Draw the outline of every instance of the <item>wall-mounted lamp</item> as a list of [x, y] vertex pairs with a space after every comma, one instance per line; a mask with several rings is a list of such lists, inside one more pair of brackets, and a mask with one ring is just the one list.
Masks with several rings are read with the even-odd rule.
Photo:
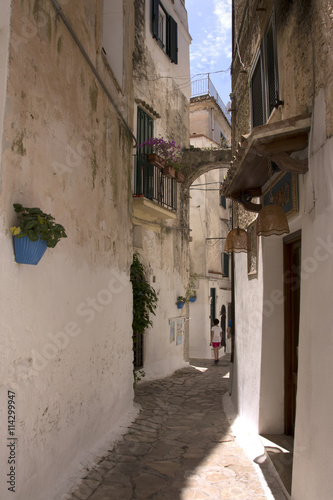
[[281, 206], [275, 205], [267, 205], [259, 212], [258, 217], [256, 223], [256, 234], [259, 236], [266, 236], [286, 234], [290, 233], [287, 217]]
[[234, 229], [227, 234], [225, 245], [225, 252], [231, 253], [232, 252], [237, 253], [244, 252], [248, 252], [250, 249], [250, 245], [248, 235], [246, 231], [238, 227]]
[[272, 187], [272, 163], [269, 158], [269, 163], [270, 189], [269, 196], [270, 204], [265, 206], [260, 210], [256, 223], [256, 234], [259, 236], [266, 236], [287, 234], [290, 232], [287, 217], [281, 206], [273, 204]]

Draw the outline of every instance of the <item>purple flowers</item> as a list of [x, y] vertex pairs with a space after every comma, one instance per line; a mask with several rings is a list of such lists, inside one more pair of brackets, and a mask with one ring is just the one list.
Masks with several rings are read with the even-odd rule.
[[166, 165], [171, 166], [177, 170], [180, 170], [182, 167], [181, 161], [182, 155], [181, 147], [175, 143], [175, 141], [166, 140], [162, 137], [156, 137], [154, 138], [150, 138], [146, 141], [139, 145], [138, 148], [143, 147], [147, 147], [151, 148], [151, 151], [156, 154], [166, 162]]

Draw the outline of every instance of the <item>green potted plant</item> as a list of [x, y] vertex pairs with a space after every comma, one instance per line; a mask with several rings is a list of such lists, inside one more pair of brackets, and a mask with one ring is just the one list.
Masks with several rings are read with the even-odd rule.
[[197, 297], [196, 291], [195, 287], [196, 287], [197, 274], [195, 273], [190, 279], [188, 284], [186, 288], [186, 298], [191, 302], [195, 302]]
[[182, 309], [187, 301], [186, 297], [182, 296], [178, 296], [177, 299], [177, 303], [176, 301], [177, 307], [178, 309]]
[[15, 259], [17, 263], [37, 265], [47, 248], [54, 248], [61, 238], [67, 237], [65, 230], [63, 226], [55, 222], [54, 218], [49, 214], [43, 213], [39, 207], [32, 208], [24, 207], [20, 204], [14, 204], [14, 209], [18, 216], [18, 221], [16, 225], [10, 228], [14, 241]]
[[147, 156], [148, 157], [148, 161], [158, 167], [163, 169], [163, 175], [170, 178], [175, 178], [177, 182], [184, 182], [185, 177], [180, 171], [182, 167], [182, 153], [180, 145], [176, 145], [175, 141], [166, 140], [162, 137], [152, 137], [138, 146], [138, 148], [145, 147], [150, 151]]

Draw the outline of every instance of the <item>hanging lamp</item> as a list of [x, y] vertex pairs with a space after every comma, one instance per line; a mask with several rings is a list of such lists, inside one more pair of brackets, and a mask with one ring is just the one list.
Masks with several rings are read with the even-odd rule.
[[226, 237], [225, 246], [224, 251], [230, 253], [232, 252], [237, 253], [244, 252], [248, 252], [250, 248], [248, 235], [246, 231], [238, 227], [232, 230], [228, 233]]
[[281, 206], [273, 204], [272, 187], [272, 170], [271, 161], [269, 158], [269, 179], [270, 183], [269, 200], [269, 205], [264, 206], [258, 215], [256, 223], [256, 234], [259, 236], [266, 236], [287, 234], [290, 232], [287, 217]]

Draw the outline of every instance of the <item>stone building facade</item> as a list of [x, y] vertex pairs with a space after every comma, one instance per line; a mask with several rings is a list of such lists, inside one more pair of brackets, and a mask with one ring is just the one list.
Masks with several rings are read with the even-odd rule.
[[[332, 317], [330, 304], [332, 260], [331, 244], [333, 228], [332, 223], [332, 55], [330, 49], [333, 39], [331, 3], [324, 0], [310, 1], [254, 1], [233, 3], [232, 122], [232, 148], [233, 160], [222, 190], [238, 204], [235, 213], [235, 224], [248, 230], [251, 241], [250, 254], [235, 254], [235, 357], [233, 367], [232, 397], [240, 419], [258, 435], [280, 435], [283, 443], [293, 442], [293, 463], [289, 454], [285, 455], [284, 463], [292, 469], [292, 482], [285, 485], [292, 500], [330, 499], [333, 485], [329, 473], [332, 466], [330, 420], [333, 409], [333, 395], [329, 382], [332, 353], [330, 336]], [[289, 234], [256, 237], [256, 220], [262, 207], [272, 201], [282, 207], [288, 217]], [[254, 268], [249, 270], [249, 255], [254, 263]]]
[[[189, 91], [180, 79], [189, 69], [189, 38], [184, 1], [149, 2], [122, 0], [91, 1], [87, 0], [14, 0], [1, 4], [0, 102], [1, 164], [0, 225], [2, 262], [1, 297], [1, 401], [14, 394], [17, 407], [15, 433], [18, 438], [14, 466], [8, 463], [7, 447], [1, 447], [1, 498], [12, 498], [6, 475], [11, 473], [17, 498], [36, 500], [59, 498], [75, 478], [124, 429], [135, 413], [133, 402], [132, 288], [130, 281], [130, 268], [134, 252], [139, 253], [147, 272], [147, 278], [158, 293], [159, 301], [153, 329], [148, 331], [144, 348], [144, 366], [147, 378], [162, 376], [185, 364], [188, 353], [186, 309], [180, 315], [175, 304], [177, 295], [184, 293], [188, 278], [188, 199], [182, 187], [170, 180], [164, 193], [173, 197], [155, 200], [145, 197], [148, 207], [135, 203], [143, 193], [137, 191], [137, 154], [138, 114], [154, 121], [154, 134], [173, 139], [183, 148], [189, 141]], [[68, 236], [53, 249], [48, 249], [38, 266], [16, 264], [10, 227], [17, 222], [12, 203], [41, 208], [65, 227]], [[1, 404], [1, 434], [4, 444], [8, 436], [6, 404]], [[170, 341], [170, 319], [180, 316], [177, 339]], [[159, 29], [172, 25], [172, 33], [158, 34], [151, 9], [160, 16]]]
[[[194, 304], [190, 304], [190, 356], [194, 358], [213, 358], [213, 351], [210, 345], [210, 332], [214, 318], [218, 318], [223, 331], [223, 339], [226, 349], [230, 352], [230, 342], [226, 337], [226, 331], [231, 312], [230, 304], [231, 300], [230, 262], [229, 255], [223, 250], [226, 236], [231, 227], [231, 202], [220, 195], [220, 186], [227, 172], [227, 163], [223, 168], [216, 168], [198, 177], [192, 184], [190, 188], [190, 225], [191, 231], [190, 254], [190, 262], [191, 274], [197, 276], [197, 299]], [[218, 94], [214, 96], [205, 92], [213, 89], [210, 80], [201, 95], [192, 96], [190, 106], [190, 140], [194, 155], [196, 148], [200, 148], [202, 153], [208, 150], [217, 150], [230, 146], [231, 136], [230, 116], [225, 114], [219, 104], [220, 100]]]

